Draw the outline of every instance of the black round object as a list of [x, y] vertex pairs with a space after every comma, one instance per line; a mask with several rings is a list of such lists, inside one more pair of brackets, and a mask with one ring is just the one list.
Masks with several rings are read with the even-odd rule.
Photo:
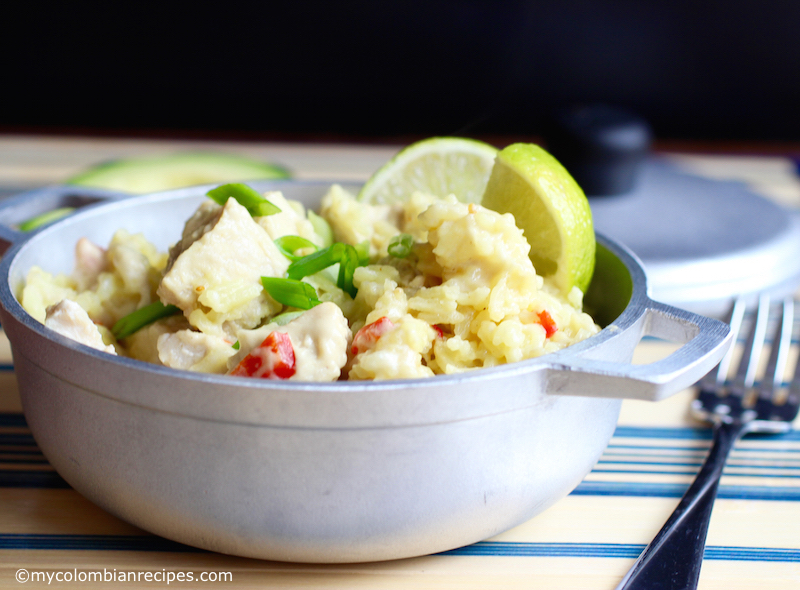
[[587, 105], [561, 110], [553, 118], [545, 137], [548, 150], [570, 173], [588, 196], [616, 195], [628, 192], [634, 188], [640, 164], [648, 154], [652, 137], [652, 132], [647, 122], [637, 115], [621, 108], [604, 105]]

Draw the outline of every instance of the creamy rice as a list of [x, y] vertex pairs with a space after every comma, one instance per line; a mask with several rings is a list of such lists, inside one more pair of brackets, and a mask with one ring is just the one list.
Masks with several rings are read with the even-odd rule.
[[[334, 184], [322, 200], [319, 216], [330, 226], [322, 232], [299, 203], [287, 201], [278, 192], [264, 195], [282, 210], [276, 215], [254, 217], [232, 198], [223, 207], [209, 200], [188, 220], [182, 237], [168, 253], [160, 253], [144, 237], [119, 230], [105, 249], [82, 238], [76, 248], [76, 268], [69, 277], [31, 268], [19, 300], [30, 314], [58, 332], [76, 334], [92, 325], [102, 338], [83, 342], [88, 345], [111, 347], [118, 354], [186, 370], [294, 380], [383, 379], [427, 377], [514, 362], [556, 351], [597, 333], [599, 328], [582, 309], [582, 293], [576, 287], [566, 296], [537, 273], [527, 254], [531, 248], [510, 214], [502, 215], [476, 205], [460, 203], [454, 196], [443, 199], [416, 193], [404, 205], [372, 206], [361, 203], [341, 187]], [[291, 262], [273, 242], [283, 236], [301, 236], [311, 245], [297, 256], [326, 247], [324, 233], [332, 233], [334, 241], [357, 246], [368, 259], [353, 272], [351, 293], [337, 281], [338, 265], [302, 278], [321, 303], [305, 311], [280, 304], [261, 283], [261, 276], [284, 278]], [[157, 301], [178, 307], [179, 313], [163, 318], [117, 341], [111, 329], [123, 316]], [[55, 318], [56, 305], [66, 299], [79, 304], [59, 313]], [[404, 234], [404, 248], [394, 244]]]

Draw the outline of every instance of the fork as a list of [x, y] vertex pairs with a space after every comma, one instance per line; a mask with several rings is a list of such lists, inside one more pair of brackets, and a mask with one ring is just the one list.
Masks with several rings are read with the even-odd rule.
[[[794, 301], [789, 297], [778, 304], [778, 318], [772, 333], [770, 354], [761, 380], [756, 380], [770, 321], [771, 307], [769, 297], [762, 295], [759, 299], [754, 321], [750, 325], [736, 373], [731, 380], [727, 380], [735, 346], [730, 349], [716, 368], [699, 382], [699, 393], [692, 405], [692, 414], [713, 424], [713, 442], [708, 456], [695, 479], [664, 526], [642, 553], [615, 590], [696, 590], [702, 562], [708, 526], [724, 465], [736, 441], [745, 434], [753, 432], [780, 433], [790, 431], [800, 405], [800, 362], [796, 366], [789, 386], [784, 384], [794, 321]], [[735, 302], [729, 318], [735, 342], [744, 324], [746, 302], [740, 299]]]

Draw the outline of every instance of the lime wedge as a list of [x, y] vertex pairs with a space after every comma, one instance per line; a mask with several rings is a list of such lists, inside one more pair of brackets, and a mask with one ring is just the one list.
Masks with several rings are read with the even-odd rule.
[[99, 165], [69, 179], [66, 184], [70, 184], [135, 193], [146, 193], [203, 184], [262, 179], [272, 179], [289, 178], [289, 173], [282, 167], [232, 154], [192, 152], [163, 156], [134, 158], [115, 161]]
[[591, 280], [594, 269], [596, 244], [591, 211], [585, 194], [568, 172], [553, 156], [537, 145], [518, 143], [509, 146], [499, 152], [481, 203], [485, 207], [501, 213], [511, 213], [531, 246], [530, 257], [538, 273], [543, 276], [552, 276], [556, 285], [567, 295], [575, 285], [585, 294]]
[[497, 152], [496, 148], [480, 141], [454, 137], [435, 137], [411, 144], [402, 150], [372, 176], [363, 187], [358, 196], [358, 200], [372, 204], [391, 204], [406, 201], [412, 193], [419, 191], [441, 197], [453, 194], [463, 202], [479, 203], [484, 192]]

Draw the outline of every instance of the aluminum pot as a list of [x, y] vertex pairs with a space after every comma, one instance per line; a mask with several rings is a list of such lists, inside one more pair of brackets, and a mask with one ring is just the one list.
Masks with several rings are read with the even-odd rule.
[[[28, 315], [15, 298], [29, 268], [36, 264], [52, 272], [71, 272], [74, 244], [82, 235], [105, 245], [118, 227], [141, 233], [163, 250], [179, 238], [183, 223], [204, 198], [205, 186], [130, 198], [62, 186], [13, 197], [0, 208], [3, 239], [13, 243], [0, 264], [0, 317], [11, 344], [24, 414], [40, 449], [62, 477], [80, 493], [109, 512], [148, 531], [196, 547], [248, 557], [301, 562], [354, 562], [393, 559], [439, 552], [482, 540], [526, 521], [569, 493], [593, 467], [613, 434], [623, 398], [658, 400], [691, 385], [717, 363], [731, 342], [727, 324], [651, 301], [640, 262], [625, 248], [599, 235], [596, 275], [586, 296], [586, 307], [604, 328], [600, 333], [563, 351], [523, 362], [456, 375], [404, 381], [311, 383], [265, 381], [180, 371], [102, 353], [54, 333]], [[55, 207], [71, 199], [103, 200], [28, 236], [12, 230], [14, 223], [45, 207]], [[648, 365], [630, 364], [634, 348], [645, 334], [684, 343], [672, 356]], [[314, 206], [330, 183], [276, 181], [252, 183], [258, 190], [282, 190], [286, 196]]]

